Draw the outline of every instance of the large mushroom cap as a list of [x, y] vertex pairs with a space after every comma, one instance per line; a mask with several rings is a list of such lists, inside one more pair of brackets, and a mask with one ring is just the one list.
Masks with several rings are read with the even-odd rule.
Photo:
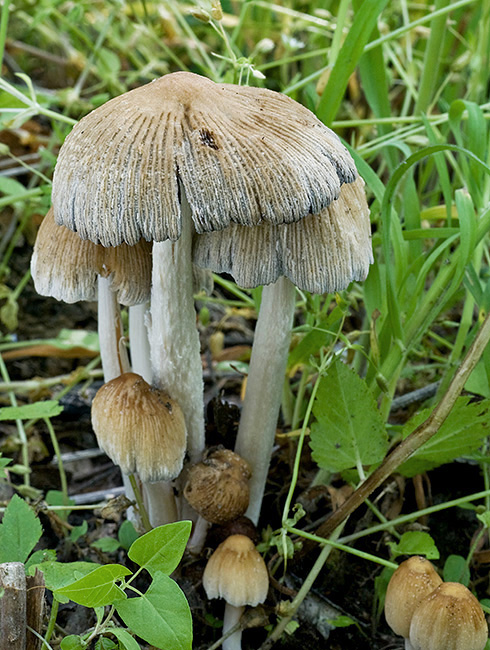
[[213, 271], [230, 273], [240, 286], [248, 288], [274, 283], [280, 276], [286, 276], [298, 288], [314, 293], [325, 293], [345, 289], [352, 281], [365, 279], [373, 259], [371, 244], [369, 210], [364, 191], [364, 181], [359, 176], [354, 182], [343, 184], [338, 198], [318, 214], [307, 216], [295, 223], [278, 225], [265, 222], [254, 228], [233, 224], [222, 231], [205, 233], [195, 238], [193, 259], [195, 264]]
[[285, 96], [270, 90], [215, 83], [192, 73], [177, 71], [111, 100], [82, 119], [73, 129], [61, 149], [53, 180], [53, 203], [57, 222], [79, 233], [82, 238], [106, 245], [134, 244], [142, 238], [158, 241], [179, 239], [181, 228], [179, 181], [184, 187], [197, 233], [222, 229], [232, 222], [250, 226], [263, 222], [290, 223], [319, 212], [338, 196], [342, 184], [352, 182], [358, 176], [353, 160], [336, 135], [303, 106]]
[[181, 472], [186, 445], [186, 432], [183, 414], [178, 404], [162, 391], [151, 386], [140, 376], [134, 373], [125, 373], [103, 385], [96, 394], [92, 406], [92, 423], [99, 445], [115, 463], [119, 465], [124, 474], [138, 473], [143, 482], [148, 482], [173, 479]]
[[151, 245], [143, 239], [134, 246], [125, 244], [115, 247], [104, 247], [82, 239], [70, 230], [55, 223], [52, 207], [46, 215], [39, 229], [31, 261], [31, 271], [36, 290], [41, 295], [50, 296], [67, 303], [72, 303], [82, 300], [97, 300], [97, 276], [109, 277], [111, 289], [116, 293], [118, 302], [127, 305], [134, 305], [146, 302], [150, 297], [151, 275]]

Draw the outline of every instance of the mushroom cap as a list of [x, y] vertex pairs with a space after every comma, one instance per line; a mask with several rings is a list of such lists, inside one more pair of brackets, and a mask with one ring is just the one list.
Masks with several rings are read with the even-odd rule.
[[251, 539], [243, 535], [236, 534], [229, 537], [219, 545], [209, 559], [203, 574], [203, 585], [208, 598], [224, 598], [227, 602], [236, 607], [248, 605], [255, 606], [266, 600], [269, 581], [267, 568], [263, 559], [256, 549]]
[[117, 294], [117, 301], [125, 305], [134, 305], [149, 301], [151, 282], [151, 244], [143, 240], [132, 246], [125, 244], [115, 247], [104, 247], [82, 239], [69, 229], [55, 224], [53, 208], [50, 208], [39, 228], [31, 261], [31, 270], [36, 290], [40, 295], [50, 296], [67, 303], [97, 299], [97, 275], [110, 278], [111, 289]]
[[262, 222], [289, 223], [319, 212], [338, 196], [342, 184], [351, 182], [358, 176], [353, 160], [336, 135], [303, 106], [282, 94], [265, 89], [219, 84], [190, 72], [175, 72], [113, 99], [90, 113], [75, 126], [61, 148], [54, 174], [52, 197], [57, 222], [79, 233], [82, 238], [106, 245], [134, 244], [142, 238], [157, 241], [178, 239], [181, 231], [180, 182], [189, 203], [195, 228], [198, 233], [226, 228], [231, 222], [251, 226]]
[[421, 601], [436, 589], [443, 581], [430, 561], [420, 556], [413, 556], [400, 564], [393, 574], [387, 588], [384, 610], [387, 623], [394, 632], [407, 639], [409, 635], [410, 625], [414, 611]]
[[249, 486], [248, 481], [251, 475], [250, 465], [236, 453], [227, 449], [219, 449], [209, 455], [202, 461], [192, 466], [189, 471], [184, 491], [184, 495], [188, 502], [203, 518], [212, 523], [222, 524], [243, 515], [249, 505]]
[[265, 222], [254, 228], [233, 224], [221, 231], [205, 233], [195, 238], [193, 258], [194, 263], [215, 272], [225, 272], [231, 274], [239, 286], [249, 288], [272, 283], [284, 274], [298, 288], [314, 293], [324, 293], [345, 289], [352, 280], [364, 280], [373, 260], [371, 244], [369, 212], [364, 190], [364, 181], [359, 176], [354, 182], [343, 184], [338, 198], [318, 214], [307, 216], [295, 223], [278, 225]]
[[184, 417], [179, 405], [162, 391], [149, 385], [142, 377], [134, 373], [125, 373], [103, 385], [96, 394], [92, 404], [92, 424], [100, 447], [121, 469], [124, 474], [138, 473], [143, 482], [149, 482], [174, 479], [181, 472], [186, 446], [186, 433]]
[[422, 600], [414, 612], [410, 628], [409, 640], [414, 650], [484, 650], [488, 637], [488, 627], [484, 614], [478, 601], [472, 593], [463, 585], [459, 583], [446, 582], [439, 585], [432, 593]]

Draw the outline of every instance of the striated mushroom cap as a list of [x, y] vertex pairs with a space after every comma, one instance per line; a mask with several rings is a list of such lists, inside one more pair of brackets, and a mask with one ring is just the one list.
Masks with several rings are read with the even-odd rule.
[[70, 230], [55, 223], [53, 207], [46, 214], [38, 232], [31, 261], [31, 271], [36, 290], [40, 295], [49, 296], [67, 303], [72, 303], [82, 300], [97, 300], [97, 276], [109, 277], [111, 288], [117, 295], [117, 301], [125, 305], [136, 305], [149, 300], [151, 281], [151, 244], [143, 240], [132, 246], [125, 244], [107, 248], [82, 239]]
[[302, 105], [279, 93], [264, 89], [216, 83], [190, 72], [175, 72], [111, 100], [86, 116], [73, 128], [60, 151], [54, 175], [52, 198], [57, 223], [76, 231], [82, 238], [106, 245], [135, 244], [142, 238], [157, 241], [178, 239], [181, 231], [179, 181], [185, 191], [197, 233], [222, 229], [233, 223], [250, 226], [264, 221], [276, 224], [295, 222], [309, 214], [317, 214], [338, 197], [341, 185], [355, 180], [357, 172], [352, 158], [337, 136]]
[[125, 373], [104, 384], [97, 393], [92, 403], [92, 424], [100, 447], [121, 469], [124, 474], [138, 473], [143, 482], [149, 482], [174, 479], [181, 472], [186, 446], [186, 432], [183, 414], [178, 404], [162, 391], [149, 385], [142, 377], [134, 373]]
[[409, 635], [410, 625], [414, 611], [421, 601], [436, 589], [443, 581], [430, 561], [420, 556], [413, 556], [400, 564], [393, 574], [388, 585], [384, 608], [386, 621], [392, 630], [397, 634], [407, 639]]
[[478, 601], [472, 593], [462, 584], [447, 582], [440, 585], [418, 605], [414, 612], [411, 624], [409, 637], [413, 650], [484, 650], [488, 637], [488, 627], [484, 614]]
[[344, 290], [352, 281], [365, 279], [373, 259], [371, 243], [369, 212], [364, 190], [364, 181], [359, 177], [353, 182], [342, 185], [339, 197], [318, 214], [309, 215], [294, 223], [280, 225], [265, 223], [253, 228], [233, 224], [221, 231], [205, 233], [195, 238], [193, 262], [212, 271], [230, 273], [239, 286], [250, 288], [275, 282], [281, 276], [286, 276], [298, 288], [316, 294]]
[[231, 535], [216, 549], [209, 559], [203, 574], [203, 585], [208, 598], [223, 598], [230, 604], [236, 607], [248, 605], [255, 606], [264, 601], [267, 596], [269, 580], [267, 568], [263, 559], [256, 549], [251, 539], [243, 535]]
[[236, 453], [227, 449], [221, 449], [212, 453], [204, 460], [192, 466], [189, 471], [187, 480], [184, 490], [184, 495], [189, 503], [203, 518], [212, 523], [222, 524], [243, 515], [249, 505], [249, 488], [248, 481], [251, 475], [250, 465]]

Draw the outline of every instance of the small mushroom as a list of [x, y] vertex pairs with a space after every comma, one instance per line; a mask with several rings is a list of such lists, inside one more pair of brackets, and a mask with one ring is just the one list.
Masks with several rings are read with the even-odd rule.
[[384, 610], [386, 620], [391, 629], [406, 640], [407, 650], [409, 649], [408, 640], [411, 621], [415, 610], [422, 600], [435, 590], [443, 581], [430, 561], [420, 556], [413, 556], [400, 564], [393, 574], [387, 588]]
[[206, 520], [211, 523], [222, 524], [237, 518], [245, 512], [249, 503], [249, 480], [251, 473], [249, 464], [233, 451], [226, 449], [219, 449], [209, 455], [202, 461], [192, 466], [189, 470], [186, 484], [184, 490], [184, 495], [190, 505]]
[[410, 626], [410, 650], [484, 650], [488, 639], [488, 626], [480, 604], [473, 594], [463, 585], [459, 583], [447, 582], [439, 585], [433, 592], [420, 602], [414, 612]]
[[[208, 598], [223, 598], [226, 602], [223, 626], [223, 636], [237, 624], [246, 606], [256, 606], [264, 601], [267, 596], [269, 582], [267, 568], [263, 559], [256, 549], [251, 539], [243, 535], [232, 535], [219, 545], [209, 559], [203, 574], [203, 585]], [[230, 635], [222, 644], [223, 650], [241, 650], [241, 629]]]
[[134, 373], [125, 373], [103, 385], [96, 394], [92, 404], [92, 423], [99, 445], [125, 475], [138, 474], [144, 486], [158, 481], [167, 486], [168, 496], [167, 509], [162, 503], [153, 503], [151, 499], [152, 492], [148, 490], [150, 522], [154, 523], [157, 516], [161, 515], [162, 509], [166, 511], [166, 520], [176, 520], [175, 503], [170, 480], [178, 476], [182, 468], [186, 445], [186, 432], [183, 414], [178, 404], [162, 391], [149, 385], [142, 377]]

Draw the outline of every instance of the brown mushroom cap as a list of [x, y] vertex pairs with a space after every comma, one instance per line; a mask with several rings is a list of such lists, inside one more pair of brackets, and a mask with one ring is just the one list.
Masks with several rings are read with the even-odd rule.
[[230, 604], [236, 607], [241, 607], [245, 605], [255, 606], [266, 600], [269, 582], [267, 569], [263, 558], [257, 551], [252, 541], [244, 535], [232, 535], [219, 545], [208, 561], [203, 576], [203, 585], [208, 598], [223, 598]]
[[441, 584], [419, 604], [414, 612], [410, 628], [410, 642], [414, 650], [484, 650], [488, 637], [488, 627], [484, 614], [478, 601], [472, 593], [462, 584], [448, 582]]
[[419, 556], [413, 556], [401, 563], [392, 576], [388, 585], [385, 601], [385, 617], [388, 624], [394, 632], [407, 639], [409, 635], [410, 625], [414, 611], [421, 601], [438, 587], [443, 581], [429, 560]]
[[111, 288], [117, 295], [117, 301], [125, 305], [136, 305], [147, 301], [150, 297], [151, 275], [151, 244], [143, 240], [132, 246], [125, 244], [115, 247], [104, 247], [82, 239], [70, 230], [55, 223], [53, 208], [50, 208], [39, 228], [31, 261], [31, 270], [36, 290], [40, 295], [49, 296], [68, 303], [97, 299], [97, 276], [109, 277]]
[[315, 293], [338, 291], [346, 288], [352, 280], [364, 280], [373, 260], [371, 246], [369, 212], [364, 190], [364, 181], [359, 178], [353, 182], [342, 185], [339, 197], [318, 214], [307, 216], [295, 223], [278, 225], [265, 222], [254, 228], [233, 224], [221, 231], [205, 233], [195, 238], [193, 259], [195, 264], [213, 271], [230, 273], [240, 286], [248, 288], [274, 283], [280, 276], [287, 276], [297, 288]]
[[114, 462], [119, 465], [124, 474], [138, 473], [143, 482], [169, 480], [178, 476], [182, 468], [186, 445], [186, 433], [183, 413], [177, 403], [162, 391], [151, 386], [140, 376], [134, 373], [125, 373], [103, 385], [96, 394], [92, 406], [92, 423], [99, 445]]
[[227, 449], [220, 449], [210, 454], [206, 459], [190, 467], [184, 491], [184, 495], [189, 503], [203, 518], [212, 523], [221, 524], [237, 518], [245, 512], [249, 503], [249, 490], [248, 481], [251, 475], [250, 465], [236, 453]]
[[357, 173], [353, 160], [336, 135], [307, 109], [288, 97], [270, 90], [217, 83], [189, 72], [175, 72], [113, 99], [89, 114], [74, 127], [61, 148], [54, 175], [52, 197], [57, 223], [77, 231], [82, 238], [106, 245], [134, 244], [142, 238], [158, 241], [179, 239], [181, 229], [179, 182], [181, 182], [191, 209], [194, 226], [198, 233], [225, 228], [232, 222], [250, 226], [263, 222], [290, 223], [319, 212], [338, 196], [342, 184], [354, 181]]

